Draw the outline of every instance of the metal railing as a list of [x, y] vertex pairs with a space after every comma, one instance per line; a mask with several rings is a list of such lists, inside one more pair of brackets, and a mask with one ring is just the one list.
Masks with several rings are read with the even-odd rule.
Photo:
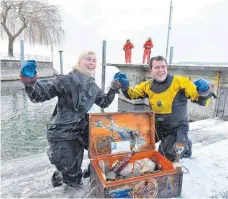
[[228, 90], [226, 90], [220, 93], [218, 98], [217, 103], [216, 109], [214, 113], [214, 117], [222, 117], [228, 115]]
[[[46, 56], [37, 55], [29, 54], [25, 54], [24, 56], [24, 60], [28, 60], [32, 59], [37, 61], [50, 62], [52, 61], [51, 58], [52, 57]], [[21, 56], [20, 58], [20, 54], [14, 54], [14, 56], [13, 57], [9, 57], [8, 54], [4, 53], [0, 53], [0, 59], [15, 60], [20, 60]]]

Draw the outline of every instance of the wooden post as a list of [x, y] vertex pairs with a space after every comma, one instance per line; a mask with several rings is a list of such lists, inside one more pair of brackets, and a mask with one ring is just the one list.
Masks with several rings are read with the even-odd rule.
[[[217, 72], [216, 73], [214, 87], [214, 92], [217, 97], [219, 93], [219, 88], [220, 76], [221, 72], [219, 71]], [[219, 107], [218, 108], [218, 104], [219, 100], [218, 99], [214, 99], [213, 101], [212, 110], [211, 118], [212, 118], [216, 117], [217, 111]]]

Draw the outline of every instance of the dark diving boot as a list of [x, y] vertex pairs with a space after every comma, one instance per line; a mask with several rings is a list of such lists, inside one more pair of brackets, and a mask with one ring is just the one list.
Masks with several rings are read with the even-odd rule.
[[89, 178], [90, 176], [90, 165], [89, 163], [87, 170], [86, 168], [83, 172], [83, 178]]
[[75, 188], [81, 187], [79, 186], [83, 185], [82, 180], [82, 172], [78, 173], [80, 174], [76, 174], [78, 175], [74, 177], [75, 178], [70, 180], [68, 179], [69, 180], [64, 180], [64, 182], [67, 186]]
[[57, 187], [62, 186], [63, 182], [63, 177], [61, 172], [57, 170], [53, 173], [51, 180], [52, 185], [54, 188]]
[[184, 151], [183, 156], [182, 154], [182, 158], [190, 158], [192, 155], [192, 141], [190, 140], [189, 139], [187, 145], [188, 143], [188, 150]]

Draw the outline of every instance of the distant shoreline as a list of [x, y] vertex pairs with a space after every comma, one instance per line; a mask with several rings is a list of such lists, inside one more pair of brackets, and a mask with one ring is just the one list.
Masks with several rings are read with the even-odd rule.
[[209, 65], [223, 66], [227, 66], [228, 68], [228, 62], [204, 62], [190, 61], [186, 61], [188, 62], [182, 61], [184, 62], [179, 62], [173, 63], [171, 64], [184, 65], [208, 65], [211, 66]]

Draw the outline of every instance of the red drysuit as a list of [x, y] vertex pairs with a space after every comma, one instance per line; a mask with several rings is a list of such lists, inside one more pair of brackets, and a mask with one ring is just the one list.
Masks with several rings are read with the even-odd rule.
[[150, 60], [151, 48], [153, 48], [153, 44], [152, 40], [148, 40], [144, 43], [143, 47], [144, 47], [143, 59], [143, 63], [145, 63], [145, 60], [147, 56], [147, 64], [149, 64]]
[[125, 50], [125, 63], [131, 63], [131, 51], [134, 47], [134, 45], [129, 41], [128, 43], [127, 41], [123, 47], [124, 52]]

